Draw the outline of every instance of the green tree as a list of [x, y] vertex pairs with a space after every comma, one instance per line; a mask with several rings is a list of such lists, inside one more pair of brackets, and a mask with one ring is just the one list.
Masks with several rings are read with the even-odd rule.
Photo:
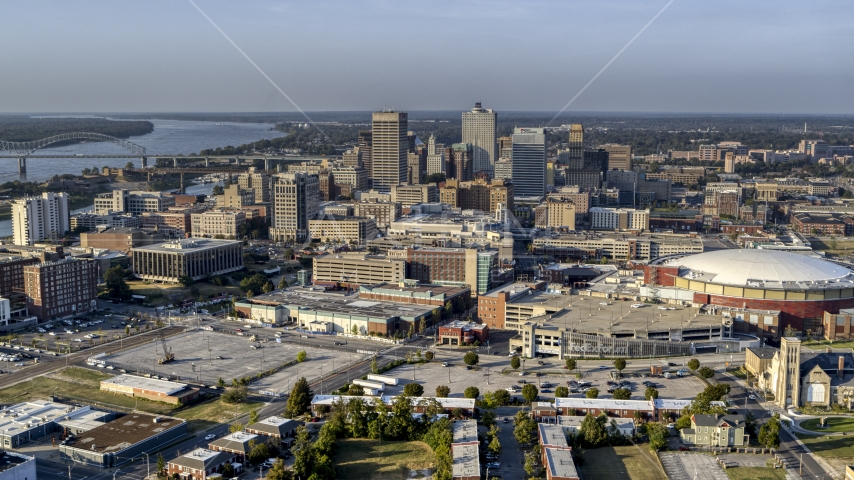
[[250, 451], [249, 454], [249, 460], [253, 463], [259, 463], [271, 457], [268, 445], [266, 442], [258, 442], [254, 439], [249, 442]]
[[222, 377], [219, 377], [217, 381], [217, 384], [220, 388], [224, 388], [226, 385], [226, 383]]
[[533, 443], [536, 437], [535, 432], [537, 425], [527, 412], [519, 410], [516, 415], [515, 419], [514, 436], [520, 445], [528, 445]]
[[351, 334], [356, 335], [360, 334], [359, 333], [358, 326], [356, 325], [352, 325], [351, 332]]
[[593, 399], [598, 398], [599, 392], [598, 388], [593, 387], [588, 389], [585, 393], [586, 398], [588, 398]]
[[538, 396], [539, 392], [536, 386], [532, 384], [525, 384], [522, 389], [522, 396], [526, 403], [530, 403], [534, 401]]
[[253, 295], [257, 295], [263, 293], [264, 285], [268, 283], [267, 277], [263, 274], [259, 273], [245, 278], [240, 282], [240, 286], [241, 290], [247, 293], [252, 292]]
[[700, 367], [697, 371], [697, 374], [703, 378], [711, 378], [713, 377], [715, 373], [713, 369], [709, 367], [705, 366], [702, 366], [704, 367]]
[[298, 363], [302, 363], [306, 361], [307, 359], [307, 352], [304, 350], [302, 350], [297, 353], [296, 359]]
[[284, 289], [288, 287], [288, 282], [285, 276], [284, 277], [283, 275], [278, 284], [278, 288], [280, 289]]
[[466, 365], [473, 366], [478, 364], [479, 362], [479, 355], [474, 352], [467, 352], [464, 356], [463, 360]]
[[608, 439], [607, 425], [608, 421], [608, 416], [604, 413], [598, 416], [594, 416], [589, 413], [585, 415], [579, 430], [579, 437], [585, 447], [592, 448], [596, 448], [604, 445]]
[[132, 161], [128, 161], [125, 165], [124, 169], [131, 170], [135, 168], [134, 164]]
[[248, 425], [256, 424], [259, 420], [259, 415], [257, 409], [254, 409], [250, 411], [248, 422]]
[[293, 480], [293, 474], [290, 470], [286, 468], [283, 460], [279, 458], [274, 461], [272, 467], [266, 472], [266, 480]]
[[433, 360], [434, 358], [434, 354], [433, 352], [428, 350], [424, 353], [424, 357], [428, 362]]
[[104, 279], [105, 285], [108, 291], [109, 296], [123, 299], [131, 297], [131, 289], [125, 281], [126, 271], [119, 265], [108, 269], [104, 274]]
[[688, 361], [687, 366], [692, 372], [698, 370], [696, 369], [700, 368], [700, 363], [698, 359], [693, 358]]
[[616, 388], [613, 393], [613, 399], [627, 400], [631, 398], [631, 392], [629, 389], [625, 388]]
[[534, 477], [537, 471], [538, 461], [537, 454], [536, 456], [533, 451], [525, 454], [523, 467], [525, 471], [529, 476]]
[[312, 400], [313, 394], [305, 377], [301, 377], [294, 385], [293, 387], [287, 403], [287, 411], [291, 417], [299, 416], [308, 410]]
[[229, 433], [234, 433], [243, 431], [244, 427], [245, 427], [243, 423], [234, 421], [236, 422], [232, 422], [229, 426]]
[[613, 361], [613, 362], [615, 369], [620, 372], [625, 369], [626, 365], [626, 360], [622, 358], [618, 358]]
[[163, 473], [166, 467], [166, 463], [165, 459], [162, 454], [163, 453], [158, 453], [157, 458], [157, 470], [158, 474]]
[[501, 445], [499, 441], [497, 436], [494, 436], [491, 441], [487, 447], [490, 452], [494, 454], [499, 454], [501, 449]]
[[465, 389], [464, 393], [464, 397], [470, 399], [475, 399], [480, 396], [480, 392], [478, 388], [473, 386], [470, 386]]
[[194, 282], [192, 278], [188, 275], [182, 275], [177, 278], [180, 284], [185, 287], [189, 287], [192, 286]]
[[690, 428], [691, 426], [691, 417], [688, 415], [683, 415], [679, 417], [675, 423], [675, 429], [680, 430], [684, 428]]
[[667, 438], [669, 434], [668, 429], [664, 424], [656, 422], [652, 422], [645, 424], [646, 432], [649, 439], [649, 445], [651, 450], [656, 451], [660, 450], [667, 445]]
[[130, 327], [128, 324], [125, 328], [125, 335], [128, 336], [130, 335]]
[[511, 360], [510, 364], [513, 369], [516, 370], [521, 366], [521, 361], [519, 357], [518, 356], [514, 356]]
[[555, 390], [555, 398], [565, 398], [569, 396], [569, 391], [567, 387], [565, 386], [558, 386]]
[[216, 196], [219, 195], [224, 195], [224, 187], [220, 185], [215, 185], [212, 190], [212, 195]]
[[220, 396], [221, 400], [227, 403], [234, 404], [242, 403], [246, 399], [247, 395], [247, 389], [245, 385], [242, 384], [238, 386], [230, 388], [223, 394]]
[[411, 382], [404, 385], [403, 395], [413, 397], [420, 397], [424, 393], [424, 389], [422, 385], [415, 383]]
[[565, 361], [565, 365], [566, 369], [571, 370], [569, 371], [575, 370], [577, 366], [577, 362], [576, 359], [572, 358], [567, 358]]
[[377, 360], [377, 356], [373, 357], [370, 365], [371, 371], [372, 373], [376, 374], [379, 372]]
[[495, 412], [490, 409], [485, 412], [481, 415], [481, 423], [485, 426], [491, 428], [496, 425], [496, 416]]
[[262, 287], [262, 293], [266, 294], [274, 290], [275, 288], [272, 282], [268, 281]]
[[646, 400], [657, 399], [659, 396], [659, 391], [654, 387], [650, 386], [646, 388], [644, 396]]
[[761, 444], [768, 448], [778, 448], [780, 443], [779, 434], [780, 428], [781, 426], [779, 414], [774, 414], [774, 416], [760, 428], [758, 439]]
[[315, 456], [311, 436], [305, 426], [301, 426], [296, 429], [295, 441], [292, 446], [291, 450], [294, 456], [294, 462], [292, 466], [293, 474], [301, 478], [308, 478], [312, 471], [315, 461]]
[[450, 389], [449, 387], [444, 385], [441, 385], [436, 387], [435, 394], [436, 392], [436, 397], [441, 398], [445, 398], [449, 397], [450, 393]]
[[363, 396], [365, 392], [364, 393], [364, 388], [358, 385], [352, 384], [350, 384], [347, 391], [347, 394], [351, 396]]

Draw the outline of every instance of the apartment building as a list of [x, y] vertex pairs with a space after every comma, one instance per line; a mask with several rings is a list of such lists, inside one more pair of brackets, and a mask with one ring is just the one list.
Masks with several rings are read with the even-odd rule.
[[368, 172], [360, 167], [348, 166], [345, 161], [345, 166], [331, 169], [334, 183], [338, 188], [342, 185], [350, 185], [352, 191], [363, 191], [368, 189]]
[[298, 172], [297, 173], [279, 174], [274, 177], [273, 192], [273, 218], [269, 235], [272, 240], [278, 242], [303, 242], [309, 237], [309, 220], [316, 218], [319, 208], [319, 181], [317, 176]]
[[185, 232], [191, 232], [190, 212], [166, 212], [144, 212], [141, 216], [142, 226], [146, 228], [150, 228], [163, 226], [167, 226]]
[[747, 446], [749, 441], [749, 435], [745, 433], [745, 417], [741, 415], [701, 414], [691, 415], [691, 428], [683, 428], [680, 432], [680, 438], [684, 444], [689, 445], [713, 446], [720, 447]]
[[576, 220], [576, 208], [574, 203], [570, 201], [564, 201], [549, 197], [545, 203], [547, 210], [547, 227], [552, 228], [563, 228], [569, 230], [575, 230]]
[[67, 257], [61, 260], [24, 266], [24, 292], [27, 297], [27, 306], [30, 314], [34, 315], [42, 321], [70, 316], [90, 311], [96, 308], [98, 273], [98, 262]]
[[490, 213], [495, 212], [500, 204], [504, 204], [507, 209], [514, 209], [514, 185], [508, 181], [501, 179], [497, 179], [490, 181], [481, 178], [472, 181], [464, 182], [454, 179], [448, 179], [440, 192], [440, 202], [466, 210], [479, 210]]
[[598, 258], [605, 255], [610, 258], [625, 259], [649, 260], [661, 256], [684, 253], [703, 253], [703, 245], [701, 239], [685, 237], [678, 235], [649, 235], [633, 236], [619, 235], [562, 234], [552, 237], [541, 237], [533, 239], [533, 253], [555, 256], [559, 258]]
[[224, 187], [224, 195], [216, 195], [216, 202], [218, 207], [223, 208], [231, 208], [238, 209], [255, 203], [255, 191], [252, 189], [243, 188], [238, 184], [232, 184]]
[[129, 191], [127, 190], [115, 190], [111, 192], [100, 194], [94, 198], [95, 213], [100, 214], [107, 214], [113, 212], [122, 212], [134, 214], [140, 214], [144, 212], [158, 212], [166, 210], [168, 206], [175, 206], [175, 197], [164, 192]]
[[649, 230], [649, 210], [621, 209], [595, 207], [589, 209], [590, 225], [590, 229], [613, 230], [637, 230], [644, 231]]
[[252, 203], [266, 203], [271, 201], [271, 178], [265, 172], [256, 171], [256, 167], [250, 167], [248, 172], [238, 175], [237, 184], [240, 189], [247, 190], [252, 190], [254, 195]]
[[374, 220], [377, 228], [385, 230], [393, 222], [401, 216], [401, 204], [396, 202], [358, 202], [353, 204], [353, 216], [370, 218]]
[[68, 201], [68, 195], [64, 193], [44, 192], [41, 196], [16, 199], [12, 204], [13, 241], [15, 245], [31, 245], [46, 240], [54, 240], [63, 236], [70, 228]]
[[237, 239], [239, 235], [239, 227], [246, 223], [246, 216], [245, 212], [237, 210], [228, 210], [218, 209], [201, 213], [195, 213], [191, 215], [191, 231], [193, 237], [200, 237], [230, 239]]
[[400, 185], [392, 186], [391, 191], [391, 201], [399, 203], [401, 207], [408, 207], [415, 204], [422, 203], [437, 203], [439, 199], [437, 186], [432, 184], [416, 185], [408, 185]]
[[36, 257], [8, 256], [0, 256], [0, 297], [9, 298], [14, 294], [22, 294], [24, 291], [24, 266], [40, 263]]

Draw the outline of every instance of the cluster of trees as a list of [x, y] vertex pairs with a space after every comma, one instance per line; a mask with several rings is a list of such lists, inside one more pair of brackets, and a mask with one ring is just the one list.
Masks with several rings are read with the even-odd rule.
[[428, 444], [436, 454], [437, 462], [436, 478], [450, 479], [452, 460], [450, 450], [450, 444], [452, 439], [451, 420], [437, 417], [444, 412], [443, 406], [434, 400], [423, 400], [425, 407], [424, 415], [418, 418], [413, 417], [413, 398], [403, 395], [395, 398], [390, 406], [378, 401], [356, 398], [345, 401], [341, 399], [334, 404], [324, 426], [320, 430], [317, 439], [312, 442], [306, 430], [302, 428], [298, 431], [294, 445], [291, 450], [294, 454], [293, 472], [295, 476], [312, 480], [335, 479], [335, 474], [331, 460], [334, 456], [335, 442], [338, 438], [364, 438], [394, 441], [422, 441]]
[[125, 279], [128, 275], [128, 271], [118, 264], [117, 266], [108, 269], [104, 274], [104, 280], [108, 295], [113, 298], [124, 299], [130, 298], [131, 294], [131, 290]]
[[263, 293], [267, 293], [275, 289], [273, 284], [262, 272], [249, 277], [243, 278], [240, 282], [240, 288], [250, 297], [255, 295], [259, 295]]
[[[6, 116], [0, 119], [0, 139], [8, 141], [16, 141], [20, 142], [37, 140], [64, 133], [86, 132], [97, 133], [119, 138], [125, 138], [147, 134], [153, 131], [154, 125], [147, 121], [119, 121], [100, 118], [32, 118], [25, 116]], [[77, 140], [72, 140], [67, 143], [77, 143]]]

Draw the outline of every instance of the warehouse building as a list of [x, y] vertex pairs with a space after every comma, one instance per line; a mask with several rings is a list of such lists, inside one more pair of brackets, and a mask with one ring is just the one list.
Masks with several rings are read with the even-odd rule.
[[31, 457], [13, 452], [5, 451], [0, 451], [0, 480], [37, 480], [37, 470], [35, 457]]
[[137, 413], [132, 413], [118, 418], [82, 434], [73, 441], [59, 447], [60, 459], [104, 468], [117, 467], [129, 462], [135, 457], [160, 449], [186, 435], [186, 421], [180, 419]]
[[186, 404], [199, 397], [199, 391], [185, 384], [169, 381], [143, 377], [127, 374], [123, 374], [100, 382], [100, 390], [107, 392], [177, 405]]
[[133, 273], [140, 279], [168, 283], [178, 283], [180, 278], [185, 275], [189, 276], [194, 280], [199, 280], [209, 276], [224, 274], [243, 269], [243, 243], [236, 241], [193, 238], [195, 239], [184, 239], [131, 249]]
[[26, 402], [10, 406], [0, 411], [0, 441], [4, 449], [17, 448], [28, 442], [56, 432], [61, 432], [63, 427], [56, 422], [70, 419], [83, 412], [90, 411], [89, 407], [79, 408], [60, 403], [40, 400], [38, 401]]

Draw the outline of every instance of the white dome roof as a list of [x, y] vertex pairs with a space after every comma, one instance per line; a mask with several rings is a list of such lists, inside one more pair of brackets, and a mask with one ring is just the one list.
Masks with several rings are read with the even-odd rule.
[[[817, 282], [841, 279], [853, 273], [848, 268], [820, 259], [800, 254], [781, 251], [756, 249], [745, 250], [720, 250], [683, 257], [672, 262], [697, 274], [701, 273], [704, 281], [717, 284], [740, 286], [745, 286], [749, 282]], [[691, 274], [686, 272], [683, 277]]]

